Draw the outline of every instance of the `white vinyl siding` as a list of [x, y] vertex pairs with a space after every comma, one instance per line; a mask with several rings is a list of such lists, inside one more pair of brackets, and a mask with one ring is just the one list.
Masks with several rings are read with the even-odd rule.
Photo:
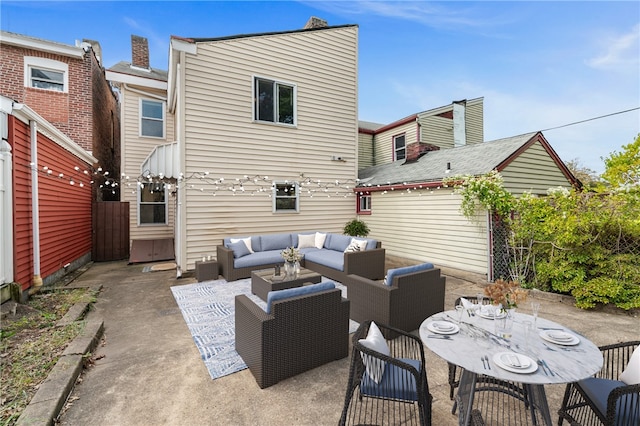
[[[351, 192], [338, 194], [333, 193], [309, 195], [306, 187], [300, 186], [299, 213], [294, 215], [274, 213], [269, 183], [307, 179], [326, 181], [356, 180], [357, 174], [357, 26], [318, 30], [256, 36], [197, 43], [197, 55], [188, 54], [182, 68], [185, 81], [184, 100], [180, 102], [184, 107], [185, 175], [208, 170], [214, 179], [224, 178], [227, 183], [245, 176], [268, 176], [270, 191], [250, 193], [248, 184], [243, 194], [212, 190], [212, 185], [195, 183], [194, 187], [186, 190], [185, 219], [186, 267], [191, 268], [202, 253], [211, 252], [226, 236], [262, 234], [320, 229], [340, 233], [344, 224], [354, 216], [355, 195]], [[253, 120], [253, 78], [258, 75], [296, 84], [296, 127], [257, 125]], [[331, 161], [333, 156], [342, 157], [345, 161]]]
[[[141, 165], [157, 144], [174, 141], [174, 122], [172, 114], [165, 114], [165, 133], [167, 137], [163, 139], [140, 137], [140, 108], [142, 95], [136, 92], [130, 91], [123, 87], [121, 93], [122, 123], [121, 122], [122, 142], [121, 146], [122, 152], [121, 169], [125, 176], [122, 180], [121, 199], [130, 203], [130, 239], [173, 238], [175, 207], [175, 198], [169, 195], [167, 199], [167, 224], [151, 225], [138, 225], [138, 191], [136, 180], [141, 174]], [[137, 92], [142, 90], [156, 96], [166, 96], [166, 92], [136, 87]], [[143, 97], [147, 99], [157, 99], [154, 97]], [[127, 185], [127, 175], [130, 179]]]
[[549, 188], [554, 188], [560, 186], [569, 188], [571, 184], [557, 165], [542, 146], [540, 142], [536, 142], [507, 166], [501, 173], [504, 179], [505, 186], [512, 194], [519, 195], [525, 192], [529, 192], [541, 195], [546, 195]]
[[466, 144], [469, 145], [483, 143], [484, 141], [484, 129], [483, 125], [484, 121], [483, 114], [483, 98], [479, 98], [467, 102], [466, 109]]
[[358, 138], [358, 169], [360, 170], [374, 165], [373, 150], [373, 135], [368, 134], [364, 133], [359, 133]]
[[476, 273], [487, 274], [488, 257], [487, 252], [486, 221], [486, 212], [480, 213], [477, 221], [471, 222], [459, 213], [460, 197], [452, 194], [452, 190], [444, 188], [407, 191], [372, 192], [372, 203], [374, 207], [371, 215], [362, 216], [371, 229], [370, 236], [382, 241], [387, 254], [414, 260], [431, 262], [438, 266], [444, 266]]
[[377, 134], [374, 139], [375, 165], [379, 165], [389, 163], [395, 160], [393, 149], [394, 147], [394, 136], [405, 134], [405, 146], [417, 142], [417, 125], [415, 121], [410, 122], [397, 126]]

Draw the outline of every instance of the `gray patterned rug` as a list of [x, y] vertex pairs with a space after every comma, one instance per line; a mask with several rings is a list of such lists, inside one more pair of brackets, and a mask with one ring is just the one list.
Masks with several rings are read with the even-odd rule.
[[[234, 322], [235, 296], [239, 294], [245, 294], [260, 307], [266, 308], [266, 303], [251, 293], [250, 279], [245, 279], [229, 282], [223, 279], [208, 281], [180, 286], [171, 287], [172, 293], [181, 311], [195, 343], [213, 380], [247, 368], [246, 364], [235, 350], [235, 326]], [[350, 334], [356, 331], [358, 324], [350, 319]], [[346, 297], [346, 287], [336, 281], [336, 286], [341, 289], [344, 297]], [[328, 280], [323, 277], [323, 281]]]

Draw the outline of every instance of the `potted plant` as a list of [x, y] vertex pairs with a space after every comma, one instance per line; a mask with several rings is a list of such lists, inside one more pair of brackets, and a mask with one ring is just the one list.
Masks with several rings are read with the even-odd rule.
[[358, 219], [354, 219], [348, 222], [347, 222], [344, 228], [344, 234], [347, 235], [357, 237], [367, 237], [370, 231], [366, 223]]

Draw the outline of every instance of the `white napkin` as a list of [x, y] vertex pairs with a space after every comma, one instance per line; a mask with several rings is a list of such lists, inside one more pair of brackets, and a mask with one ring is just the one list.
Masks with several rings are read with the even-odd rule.
[[494, 306], [488, 305], [482, 305], [480, 309], [481, 314], [487, 316], [495, 316], [496, 312], [496, 308]]
[[475, 305], [465, 298], [460, 298], [460, 300], [462, 304], [465, 309], [470, 309], [474, 308]]

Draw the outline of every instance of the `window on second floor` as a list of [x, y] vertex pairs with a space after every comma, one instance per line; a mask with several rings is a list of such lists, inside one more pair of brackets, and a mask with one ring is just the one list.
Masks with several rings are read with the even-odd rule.
[[398, 135], [393, 137], [393, 151], [394, 161], [400, 160], [404, 160], [406, 157], [406, 150], [405, 135]]
[[138, 224], [143, 225], [167, 225], [167, 191], [163, 183], [143, 183], [139, 188], [138, 219]]
[[165, 103], [161, 101], [157, 101], [145, 99], [141, 99], [140, 104], [140, 135], [144, 137], [164, 138], [165, 122]]
[[299, 191], [298, 184], [294, 182], [292, 183], [287, 182], [283, 183], [275, 183], [273, 187], [273, 212], [299, 212]]
[[295, 111], [296, 107], [296, 86], [291, 84], [255, 77], [254, 82], [254, 120], [260, 121], [285, 124], [292, 125], [296, 125], [296, 115]]
[[62, 92], [68, 92], [68, 64], [58, 61], [45, 58], [24, 56], [25, 86], [41, 89]]

